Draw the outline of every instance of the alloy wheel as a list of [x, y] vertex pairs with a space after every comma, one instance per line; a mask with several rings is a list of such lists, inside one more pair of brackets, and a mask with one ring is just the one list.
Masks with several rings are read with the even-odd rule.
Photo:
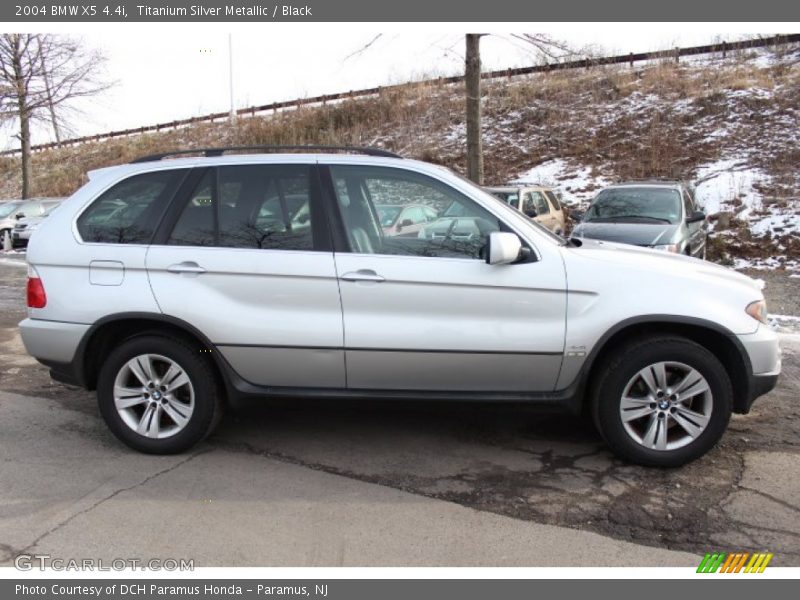
[[141, 354], [127, 361], [119, 371], [115, 379], [113, 393], [115, 407], [121, 419], [130, 429], [147, 438], [161, 439], [171, 437], [184, 429], [191, 419], [195, 405], [194, 387], [186, 371], [174, 360], [158, 354]]
[[625, 432], [637, 443], [651, 450], [666, 451], [684, 447], [698, 438], [707, 429], [713, 408], [713, 399], [709, 383], [700, 372], [688, 365], [678, 362], [664, 361], [649, 365], [637, 372], [626, 384], [620, 401], [619, 412]]

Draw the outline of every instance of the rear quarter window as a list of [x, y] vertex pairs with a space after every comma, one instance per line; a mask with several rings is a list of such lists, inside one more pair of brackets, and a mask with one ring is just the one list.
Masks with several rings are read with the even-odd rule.
[[77, 222], [78, 231], [83, 241], [96, 243], [137, 244], [149, 243], [158, 224], [169, 202], [188, 171], [184, 169], [174, 169], [138, 174], [119, 182], [101, 195], [82, 213]]

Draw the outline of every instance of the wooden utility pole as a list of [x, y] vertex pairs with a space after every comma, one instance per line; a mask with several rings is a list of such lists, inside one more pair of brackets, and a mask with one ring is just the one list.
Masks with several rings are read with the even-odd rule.
[[483, 164], [481, 114], [481, 72], [480, 49], [480, 37], [484, 34], [466, 34], [466, 68], [465, 72], [466, 94], [466, 125], [467, 147], [467, 177], [478, 185], [483, 185]]

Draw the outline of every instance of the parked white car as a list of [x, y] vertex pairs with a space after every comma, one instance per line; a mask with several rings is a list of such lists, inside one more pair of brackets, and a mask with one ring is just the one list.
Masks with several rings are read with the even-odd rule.
[[[41, 224], [29, 247], [28, 317], [20, 324], [25, 347], [59, 380], [96, 390], [101, 412], [111, 430], [125, 443], [145, 453], [184, 452], [214, 429], [224, 405], [245, 397], [304, 397], [521, 402], [591, 414], [611, 449], [622, 458], [645, 465], [676, 466], [704, 455], [724, 434], [731, 412], [747, 413], [754, 400], [774, 387], [781, 367], [777, 335], [766, 325], [766, 306], [760, 287], [747, 276], [697, 259], [628, 246], [588, 240], [570, 243], [532, 223], [525, 215], [444, 168], [366, 148], [333, 153], [227, 155], [220, 148], [201, 156], [159, 155], [90, 173], [88, 183]], [[434, 221], [416, 236], [387, 236], [377, 216], [373, 196], [387, 205], [411, 202], [411, 189], [420, 202], [448, 207], [451, 223]]]

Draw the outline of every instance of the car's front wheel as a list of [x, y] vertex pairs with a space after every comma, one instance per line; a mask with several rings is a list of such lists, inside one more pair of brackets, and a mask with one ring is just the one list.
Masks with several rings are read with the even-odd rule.
[[723, 435], [730, 418], [733, 392], [729, 376], [721, 363], [709, 350], [690, 340], [676, 337], [659, 336], [635, 341], [620, 348], [604, 362], [594, 384], [593, 408], [596, 425], [615, 454], [629, 461], [648, 466], [676, 467], [697, 459], [711, 449]]
[[138, 451], [154, 454], [172, 454], [182, 452], [192, 447], [208, 435], [219, 420], [222, 406], [220, 390], [209, 363], [197, 350], [179, 341], [155, 335], [147, 335], [130, 339], [111, 352], [101, 369], [98, 380], [97, 392], [100, 411], [108, 426], [117, 438]]

